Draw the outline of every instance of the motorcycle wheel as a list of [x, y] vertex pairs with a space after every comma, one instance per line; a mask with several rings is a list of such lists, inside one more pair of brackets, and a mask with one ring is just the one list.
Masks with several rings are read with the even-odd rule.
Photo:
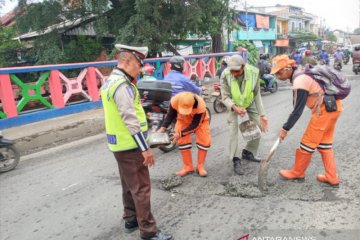
[[9, 171], [14, 169], [18, 164], [20, 160], [20, 155], [18, 150], [13, 145], [9, 145], [11, 146], [8, 146], [0, 148], [0, 153], [1, 157], [0, 164], [0, 173]]
[[273, 88], [271, 88], [268, 90], [272, 93], [274, 93], [278, 91], [278, 84], [275, 80], [272, 87]]
[[213, 103], [213, 107], [215, 112], [218, 113], [222, 113], [226, 111], [227, 109], [226, 107], [223, 103], [219, 97], [216, 97], [215, 101]]

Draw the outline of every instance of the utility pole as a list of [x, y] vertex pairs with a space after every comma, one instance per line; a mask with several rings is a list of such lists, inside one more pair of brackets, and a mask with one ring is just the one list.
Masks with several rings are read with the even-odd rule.
[[247, 1], [245, 0], [245, 6], [246, 20], [246, 40], [248, 41], [249, 40], [248, 35], [249, 28], [248, 25], [248, 14]]

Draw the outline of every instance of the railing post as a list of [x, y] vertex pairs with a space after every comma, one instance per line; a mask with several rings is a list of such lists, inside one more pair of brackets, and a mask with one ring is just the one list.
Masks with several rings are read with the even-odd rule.
[[14, 100], [14, 95], [11, 83], [9, 74], [0, 74], [0, 92], [3, 108], [3, 110], [6, 114], [8, 118], [18, 116], [15, 99]]
[[88, 89], [88, 92], [91, 98], [91, 101], [98, 101], [100, 100], [99, 95], [99, 91], [97, 85], [96, 75], [95, 68], [93, 67], [88, 67], [87, 73], [86, 76], [86, 81]]
[[62, 91], [62, 86], [61, 81], [59, 75], [59, 71], [57, 70], [51, 70], [49, 78], [49, 86], [52, 102], [53, 105], [57, 108], [63, 108], [65, 105], [64, 99]]

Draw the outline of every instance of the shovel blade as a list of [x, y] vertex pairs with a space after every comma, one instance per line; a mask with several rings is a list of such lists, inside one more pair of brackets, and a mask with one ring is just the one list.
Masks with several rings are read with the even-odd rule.
[[260, 164], [258, 175], [258, 187], [261, 192], [265, 192], [268, 191], [267, 181], [267, 177], [269, 166], [269, 162], [263, 159]]

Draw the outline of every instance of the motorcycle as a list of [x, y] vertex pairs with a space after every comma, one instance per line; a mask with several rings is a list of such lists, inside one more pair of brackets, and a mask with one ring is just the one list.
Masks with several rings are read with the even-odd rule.
[[[172, 91], [172, 86], [170, 82], [154, 80], [144, 80], [137, 83], [137, 87], [139, 91], [141, 98], [141, 102], [146, 115], [149, 128], [149, 131], [155, 132], [161, 127], [165, 119], [166, 115], [168, 109]], [[158, 148], [165, 153], [174, 150], [176, 147], [176, 143], [171, 143], [164, 146], [159, 146]], [[171, 124], [167, 130], [167, 132], [170, 138], [174, 135], [174, 124]]]
[[[149, 127], [149, 130], [153, 132], [157, 131], [162, 125], [165, 119], [168, 108], [168, 104], [164, 103], [157, 103], [152, 101], [148, 101], [146, 100], [146, 96], [145, 94], [145, 99], [142, 99], [142, 105], [146, 114]], [[177, 146], [177, 144], [171, 142], [170, 144], [163, 146], [159, 146], [158, 148], [165, 153], [173, 151]], [[174, 135], [175, 130], [174, 129], [175, 124], [173, 123], [168, 127], [167, 132], [170, 138]]]
[[344, 60], [344, 64], [346, 65], [350, 60], [350, 55], [345, 55]]
[[[274, 93], [278, 91], [278, 85], [277, 80], [273, 75], [269, 74], [264, 74], [262, 79], [261, 77], [260, 80], [260, 87], [261, 93], [267, 92]], [[267, 79], [270, 83], [268, 87], [267, 84], [267, 83], [265, 79]]]
[[342, 65], [341, 61], [335, 61], [334, 63], [334, 67], [333, 65], [334, 69], [335, 69], [339, 71], [341, 71], [342, 67]]
[[18, 164], [20, 160], [20, 156], [19, 152], [15, 146], [15, 142], [7, 139], [3, 137], [0, 132], [0, 173], [9, 171], [14, 169]]
[[354, 60], [353, 63], [353, 69], [352, 69], [355, 74], [358, 75], [359, 72], [360, 74], [360, 60]]
[[213, 107], [215, 112], [217, 113], [221, 113], [226, 111], [228, 109], [222, 101], [222, 97], [220, 89], [220, 84], [218, 83], [213, 84], [214, 90], [211, 94], [211, 96], [215, 98], [214, 102], [213, 103]]

